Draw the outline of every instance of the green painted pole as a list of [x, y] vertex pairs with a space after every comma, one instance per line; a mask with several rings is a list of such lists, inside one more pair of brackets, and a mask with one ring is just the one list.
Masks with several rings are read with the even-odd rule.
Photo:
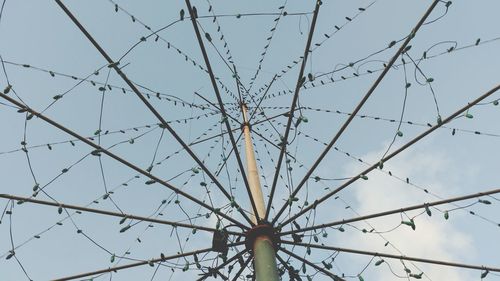
[[272, 241], [266, 236], [260, 236], [255, 239], [253, 250], [254, 252], [254, 263], [256, 278], [257, 281], [278, 281], [279, 279], [277, 268], [274, 245]]
[[[252, 200], [254, 200], [258, 214], [254, 214], [252, 218], [257, 225], [265, 216], [266, 211], [257, 168], [253, 146], [250, 134], [250, 130], [247, 117], [247, 110], [246, 105], [242, 105], [242, 109], [244, 121], [243, 131], [244, 133], [248, 180], [252, 196]], [[256, 237], [253, 247], [254, 265], [256, 277], [256, 281], [278, 281], [279, 277], [277, 267], [274, 246], [272, 240], [266, 235]]]

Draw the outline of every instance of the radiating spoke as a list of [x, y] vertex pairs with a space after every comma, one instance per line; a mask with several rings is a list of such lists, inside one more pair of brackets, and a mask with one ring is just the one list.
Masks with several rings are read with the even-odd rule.
[[500, 272], [500, 268], [496, 267], [458, 263], [431, 259], [427, 259], [400, 255], [395, 255], [377, 252], [374, 252], [359, 250], [344, 248], [321, 245], [302, 243], [293, 242], [289, 241], [282, 241], [282, 243], [287, 244], [298, 246], [314, 248], [322, 249], [332, 251], [346, 252], [349, 253], [365, 255], [377, 257], [381, 257], [418, 262], [426, 263], [435, 264], [446, 266], [456, 267], [480, 270], [485, 270], [497, 272]]
[[63, 281], [72, 280], [80, 278], [92, 276], [105, 273], [114, 272], [125, 269], [146, 265], [152, 264], [178, 258], [191, 256], [197, 254], [199, 254], [212, 251], [212, 248], [203, 249], [170, 256], [155, 258], [148, 261], [142, 261], [114, 267], [79, 274], [71, 276], [55, 279], [52, 281]]
[[88, 145], [92, 147], [97, 151], [106, 155], [112, 158], [158, 183], [174, 191], [178, 194], [217, 214], [226, 219], [248, 230], [248, 227], [235, 219], [223, 213], [219, 210], [210, 206], [193, 196], [183, 191], [169, 183], [157, 177], [122, 158], [115, 154], [67, 128], [47, 117], [41, 114], [3, 93], [0, 93], [0, 97], [8, 101], [18, 107], [21, 111], [30, 113], [55, 127], [76, 138]]
[[[217, 231], [217, 229], [196, 225], [181, 223], [140, 216], [130, 214], [120, 213], [108, 211], [79, 206], [55, 202], [46, 201], [23, 197], [6, 194], [0, 194], [0, 198], [15, 200], [19, 202], [28, 202], [36, 204], [51, 206], [67, 209], [69, 209], [93, 213], [111, 216], [124, 218], [134, 220], [151, 222], [160, 224], [169, 225], [176, 227], [180, 227], [200, 230], [204, 231], [213, 232]], [[227, 231], [228, 234], [236, 235], [241, 236], [245, 234], [231, 231]]]
[[[177, 140], [186, 151], [195, 161], [214, 183], [218, 188], [226, 197], [229, 200], [234, 200], [229, 193], [207, 167], [203, 161], [196, 156], [187, 143], [186, 144], [177, 133], [145, 97], [140, 92], [135, 85], [122, 71], [118, 66], [120, 62], [114, 62], [111, 58], [90, 34], [69, 10], [60, 0], [55, 0], [56, 2], [91, 42], [94, 46], [108, 62], [110, 67], [114, 69], [117, 73], [155, 116], [160, 122], [163, 127], [168, 130], [173, 137]], [[250, 223], [252, 222], [244, 212], [240, 211], [241, 215]], [[227, 124], [227, 129], [230, 135], [232, 134], [229, 124]], [[223, 116], [225, 116], [226, 112], [223, 112]], [[223, 111], [223, 104], [221, 108]]]
[[374, 164], [346, 182], [319, 199], [317, 199], [310, 205], [288, 219], [281, 223], [281, 225], [286, 225], [300, 216], [306, 213], [310, 210], [316, 208], [317, 206], [348, 186], [355, 182], [363, 176], [367, 174], [378, 167], [379, 167], [380, 163], [384, 163], [389, 160], [416, 143], [431, 133], [445, 124], [451, 121], [461, 114], [467, 111], [467, 110], [491, 95], [500, 89], [500, 85], [498, 85], [493, 88], [484, 94], [469, 103], [448, 117], [444, 119], [439, 123], [433, 126], [399, 148], [385, 157], [378, 163]]
[[[193, 8], [189, 0], [186, 0], [186, 5], [191, 16], [191, 21], [204, 59], [211, 82], [213, 88], [219, 104], [219, 108], [221, 112], [224, 123], [226, 125], [226, 129], [229, 133], [229, 137], [234, 150], [238, 165], [240, 169], [242, 176], [248, 195], [252, 208], [255, 214], [257, 214], [257, 209], [251, 193], [248, 181], [242, 161], [237, 146], [236, 142], [229, 123], [227, 114], [225, 110], [223, 101], [219, 91], [215, 77], [203, 42], [197, 23], [196, 16], [193, 11]], [[250, 221], [251, 225], [254, 223]], [[249, 220], [247, 216], [247, 220]]]
[[316, 3], [310, 28], [301, 66], [298, 77], [292, 102], [288, 118], [287, 124], [283, 138], [281, 142], [281, 148], [277, 164], [272, 183], [270, 195], [268, 201], [265, 220], [267, 220], [269, 216], [276, 187], [278, 179], [281, 166], [287, 146], [288, 138], [294, 114], [297, 103], [300, 90], [304, 81], [305, 81], [304, 72], [307, 61], [310, 51], [310, 47], [315, 28], [320, 6], [321, 6], [321, 1], [317, 0]]
[[311, 262], [306, 259], [301, 257], [286, 249], [282, 247], [280, 247], [280, 250], [294, 258], [310, 266], [326, 275], [336, 281], [347, 281], [319, 266]]
[[312, 230], [320, 229], [328, 227], [350, 223], [389, 215], [401, 213], [414, 210], [421, 209], [444, 204], [470, 199], [493, 194], [500, 193], [500, 189], [493, 189], [495, 190], [486, 191], [468, 195], [457, 197], [416, 205], [401, 208], [369, 215], [356, 217], [349, 219], [345, 219], [333, 222], [307, 227], [302, 228], [291, 231], [282, 232], [281, 235], [288, 235], [293, 233], [297, 233], [306, 232]]
[[[328, 153], [356, 115], [368, 99], [378, 86], [400, 55], [404, 52], [409, 43], [414, 37], [419, 29], [423, 24], [435, 7], [440, 1], [438, 0], [434, 0], [433, 2], [426, 12], [413, 29], [396, 53], [387, 64], [382, 72], [363, 98], [352, 112], [339, 130], [315, 162], [311, 167], [291, 194], [293, 198], [300, 190], [308, 180], [317, 167]], [[274, 224], [286, 209], [287, 205], [285, 203], [278, 212], [276, 216], [273, 220]]]

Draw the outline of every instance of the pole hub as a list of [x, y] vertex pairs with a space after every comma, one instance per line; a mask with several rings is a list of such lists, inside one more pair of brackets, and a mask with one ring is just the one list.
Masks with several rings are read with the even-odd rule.
[[254, 226], [245, 233], [246, 238], [245, 243], [247, 250], [252, 251], [255, 241], [258, 237], [264, 236], [271, 240], [273, 245], [274, 250], [277, 251], [281, 242], [279, 233], [271, 224], [267, 223], [263, 223]]

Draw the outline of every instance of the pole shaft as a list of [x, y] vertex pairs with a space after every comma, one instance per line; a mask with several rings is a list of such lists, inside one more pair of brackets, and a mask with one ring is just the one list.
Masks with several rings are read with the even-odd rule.
[[[250, 133], [250, 128], [247, 115], [247, 108], [245, 104], [241, 104], [244, 121], [243, 130], [245, 141], [245, 147], [247, 167], [247, 174], [252, 198], [256, 206], [257, 212], [259, 212], [252, 217], [256, 225], [266, 217], [266, 207], [260, 183], [259, 175], [255, 158], [254, 149]], [[257, 281], [278, 281], [279, 278], [273, 242], [267, 235], [261, 235], [256, 238], [253, 247], [255, 273]]]
[[247, 110], [246, 105], [242, 105], [242, 109], [244, 121], [243, 131], [244, 135], [245, 143], [246, 160], [247, 164], [247, 171], [248, 181], [250, 186], [251, 194], [255, 203], [258, 214], [254, 214], [254, 217], [252, 218], [256, 224], [265, 217], [266, 210], [265, 207], [264, 199], [260, 183], [259, 174], [257, 168], [253, 145], [250, 133], [250, 130], [247, 117]]

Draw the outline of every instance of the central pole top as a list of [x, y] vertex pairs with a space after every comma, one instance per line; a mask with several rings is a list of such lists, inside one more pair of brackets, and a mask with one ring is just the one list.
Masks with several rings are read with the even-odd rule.
[[248, 230], [245, 234], [246, 238], [245, 243], [247, 250], [252, 251], [254, 247], [256, 239], [263, 236], [267, 237], [272, 243], [274, 249], [276, 252], [281, 243], [280, 236], [276, 229], [272, 227], [269, 223], [264, 223], [257, 225]]
[[247, 175], [251, 193], [252, 199], [255, 204], [258, 213], [253, 215], [253, 219], [254, 223], [258, 225], [266, 216], [266, 209], [263, 195], [261, 187], [260, 180], [255, 157], [254, 153], [254, 149], [250, 132], [250, 126], [249, 121], [247, 115], [247, 107], [245, 103], [241, 103], [241, 108], [244, 122], [243, 125], [243, 131], [245, 142], [245, 150], [247, 166]]

